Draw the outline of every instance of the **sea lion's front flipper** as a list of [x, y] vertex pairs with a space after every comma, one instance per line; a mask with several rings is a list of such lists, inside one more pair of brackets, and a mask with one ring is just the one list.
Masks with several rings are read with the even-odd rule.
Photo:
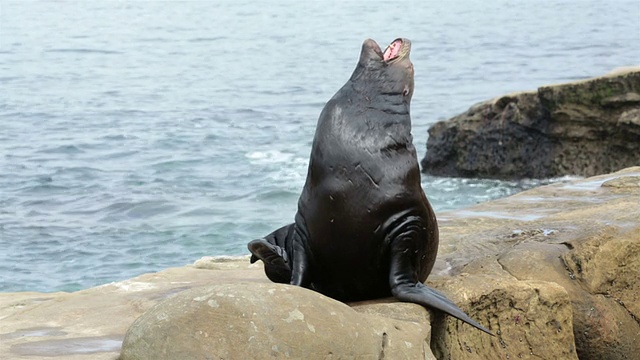
[[293, 247], [294, 254], [294, 258], [292, 262], [292, 273], [290, 281], [291, 285], [301, 286], [306, 288], [310, 288], [310, 280], [309, 271], [308, 258], [304, 244], [299, 238], [294, 238]]
[[290, 224], [275, 231], [261, 239], [254, 240], [248, 243], [248, 249], [252, 254], [250, 262], [253, 263], [260, 259], [264, 262], [266, 276], [272, 281], [278, 283], [289, 283], [290, 281], [292, 272], [289, 263], [289, 256], [286, 250], [287, 243], [290, 242], [287, 238], [293, 233], [294, 224]]
[[252, 254], [251, 261], [252, 263], [258, 260], [262, 260], [264, 264], [264, 269], [267, 276], [271, 281], [278, 283], [289, 283], [291, 276], [291, 270], [288, 265], [286, 253], [281, 247], [271, 244], [266, 239], [257, 239], [249, 242], [248, 247]]
[[310, 281], [307, 251], [303, 237], [307, 234], [301, 230], [300, 225], [292, 223], [275, 231], [261, 239], [257, 239], [248, 243], [248, 249], [252, 253], [251, 260], [251, 264], [261, 259], [264, 263], [266, 276], [273, 282], [289, 284], [310, 288]]
[[390, 271], [389, 278], [391, 290], [394, 297], [401, 301], [416, 303], [431, 308], [439, 310], [465, 322], [493, 336], [494, 334], [472, 319], [442, 293], [425, 285], [417, 278], [418, 270], [416, 267], [416, 244], [422, 239], [422, 235], [421, 231], [415, 228], [409, 228], [404, 231], [398, 231], [396, 236], [391, 240], [390, 263]]

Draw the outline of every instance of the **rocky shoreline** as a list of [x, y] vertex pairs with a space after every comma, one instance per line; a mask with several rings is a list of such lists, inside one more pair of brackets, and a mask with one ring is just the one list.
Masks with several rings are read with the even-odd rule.
[[602, 77], [556, 85], [543, 86], [534, 91], [510, 94], [476, 104], [467, 111], [448, 120], [439, 122], [430, 127], [426, 155], [421, 162], [425, 173], [440, 176], [494, 178], [505, 179], [560, 177], [566, 175], [593, 176], [640, 164], [640, 67], [621, 68]]
[[250, 265], [247, 258], [203, 258], [192, 264], [72, 293], [0, 293], [0, 359], [119, 359], [122, 349], [122, 359], [156, 358], [179, 354], [181, 358], [264, 358], [324, 358], [529, 359], [633, 359], [640, 349], [640, 166], [610, 174], [540, 187], [506, 198], [438, 215], [442, 240], [435, 269], [426, 282], [444, 292], [473, 317], [498, 335], [493, 338], [449, 317], [443, 317], [414, 304], [399, 303], [389, 299], [346, 305], [307, 290], [268, 282], [259, 264]]

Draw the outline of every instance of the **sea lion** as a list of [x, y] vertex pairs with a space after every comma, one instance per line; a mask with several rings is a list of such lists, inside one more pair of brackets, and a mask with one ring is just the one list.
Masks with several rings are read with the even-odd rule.
[[468, 316], [443, 294], [423, 284], [434, 265], [439, 242], [436, 217], [421, 187], [420, 171], [411, 133], [410, 102], [414, 89], [413, 66], [409, 58], [411, 43], [407, 38], [395, 39], [383, 53], [376, 42], [370, 39], [364, 41], [357, 66], [347, 83], [329, 100], [320, 114], [312, 147], [306, 182], [299, 200], [294, 222], [248, 244], [252, 263], [259, 259], [264, 262], [266, 274], [271, 281], [307, 287], [340, 301], [355, 301], [385, 297], [392, 295], [401, 301], [412, 302], [445, 312], [490, 334], [488, 330]]

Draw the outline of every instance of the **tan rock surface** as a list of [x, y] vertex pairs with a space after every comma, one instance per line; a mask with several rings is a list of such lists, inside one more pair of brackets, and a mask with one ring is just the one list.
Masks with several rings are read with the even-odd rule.
[[139, 318], [128, 331], [123, 344], [122, 360], [149, 359], [240, 359], [263, 358], [323, 359], [351, 358], [356, 359], [434, 359], [429, 346], [430, 334], [429, 324], [388, 318], [354, 311], [347, 305], [303, 288], [279, 284], [259, 284], [242, 283], [216, 285], [197, 288], [183, 292], [156, 306]]
[[[432, 323], [435, 338], [444, 338], [441, 350], [434, 347], [434, 352], [443, 358], [465, 359], [517, 357], [553, 359], [554, 352], [560, 358], [574, 358], [570, 349], [581, 359], [633, 359], [640, 351], [640, 325], [638, 311], [640, 288], [640, 188], [635, 186], [640, 167], [634, 167], [617, 173], [534, 189], [513, 196], [441, 216], [440, 228], [447, 245], [441, 246], [437, 267], [429, 280], [446, 293], [473, 317], [501, 334], [499, 347], [482, 345], [488, 341], [464, 327], [451, 331], [456, 323], [448, 319], [447, 332], [443, 336], [437, 323]], [[554, 310], [546, 315], [539, 303]], [[493, 296], [493, 309], [487, 312], [487, 304]], [[568, 317], [572, 323], [573, 335], [566, 332], [570, 323]], [[523, 292], [527, 285], [537, 294]], [[575, 338], [575, 345], [567, 346], [571, 337]], [[509, 306], [505, 305], [501, 298], [509, 298]], [[501, 290], [516, 285], [521, 289]], [[474, 349], [474, 353], [465, 352], [467, 346]], [[499, 297], [495, 291], [503, 291]], [[468, 344], [480, 344], [475, 348]], [[552, 331], [557, 325], [558, 333]]]
[[200, 261], [200, 263], [213, 263], [209, 268], [216, 267], [224, 270], [199, 269], [192, 266], [168, 269], [158, 273], [145, 274], [133, 279], [109, 284], [73, 293], [16, 293], [0, 294], [0, 359], [109, 359], [117, 359], [125, 332], [134, 320], [155, 304], [175, 294], [193, 287], [202, 286], [214, 283], [258, 282], [269, 283], [268, 279], [262, 276], [260, 267], [256, 265], [249, 265], [248, 257], [231, 261], [214, 262], [210, 261]]
[[[456, 320], [426, 311], [417, 305], [398, 303], [390, 299], [351, 304], [351, 308], [304, 289], [286, 289], [289, 296], [268, 300], [269, 290], [283, 287], [269, 282], [264, 275], [260, 264], [248, 265], [248, 258], [230, 260], [203, 258], [193, 266], [175, 268], [73, 293], [0, 293], [0, 359], [117, 359], [125, 333], [135, 319], [164, 300], [176, 302], [185, 297], [184, 290], [203, 291], [202, 286], [226, 286], [230, 293], [244, 294], [246, 303], [227, 303], [224, 308], [235, 311], [251, 308], [270, 312], [250, 319], [277, 324], [284, 316], [273, 311], [292, 311], [296, 304], [307, 319], [314, 319], [316, 332], [321, 328], [341, 339], [354, 335], [331, 329], [331, 322], [321, 322], [329, 316], [313, 306], [339, 309], [342, 324], [361, 324], [362, 332], [375, 349], [381, 349], [384, 331], [391, 340], [388, 351], [407, 340], [415, 345], [428, 334], [431, 322], [430, 348], [442, 359], [576, 359], [633, 359], [640, 351], [639, 299], [640, 289], [640, 187], [634, 185], [640, 175], [640, 166], [616, 173], [538, 188], [507, 198], [456, 211], [439, 214], [441, 243], [438, 261], [428, 282], [443, 291], [473, 317], [499, 335], [490, 337]], [[280, 350], [292, 341], [285, 328], [274, 326], [273, 339]], [[386, 358], [412, 357], [415, 353], [391, 351]], [[173, 332], [177, 337], [194, 329], [186, 325]], [[318, 347], [326, 350], [330, 344], [318, 336]], [[334, 352], [333, 358], [344, 358], [352, 354]], [[231, 339], [239, 333], [228, 331], [224, 338]], [[263, 354], [270, 356], [273, 347], [268, 347]], [[368, 350], [373, 359], [381, 354]], [[247, 347], [245, 338], [239, 346]]]

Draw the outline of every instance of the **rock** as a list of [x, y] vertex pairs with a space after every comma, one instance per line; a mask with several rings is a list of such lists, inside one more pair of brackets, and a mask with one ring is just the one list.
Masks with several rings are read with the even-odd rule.
[[[226, 283], [246, 282], [265, 283], [270, 282], [261, 275], [262, 270], [258, 265], [249, 265], [249, 257], [245, 256], [230, 262], [224, 259], [220, 262], [222, 270], [203, 270], [190, 266], [168, 269], [158, 273], [145, 274], [132, 279], [108, 284], [72, 293], [0, 293], [0, 359], [66, 359], [116, 360], [119, 355], [124, 334], [134, 320], [154, 305], [180, 292], [195, 287], [208, 285], [213, 282]], [[208, 263], [215, 264], [216, 260], [209, 260]]]
[[611, 174], [535, 188], [510, 197], [438, 215], [441, 238], [438, 259], [428, 283], [446, 294], [471, 316], [497, 334], [493, 338], [461, 322], [415, 305], [389, 299], [343, 304], [308, 290], [269, 282], [259, 264], [250, 265], [247, 258], [202, 258], [193, 265], [166, 270], [73, 293], [0, 293], [0, 359], [119, 359], [141, 358], [168, 359], [172, 351], [181, 353], [178, 358], [205, 358], [219, 355], [223, 358], [251, 358], [286, 357], [325, 358], [331, 351], [331, 358], [384, 358], [471, 359], [635, 359], [640, 351], [640, 187], [635, 185], [640, 175], [640, 166]]
[[465, 297], [454, 296], [455, 301], [467, 305], [463, 308], [483, 323], [490, 323], [498, 338], [487, 337], [460, 327], [458, 323], [448, 318], [439, 317], [433, 327], [432, 347], [438, 359], [510, 359], [529, 358], [552, 359], [577, 359], [573, 329], [573, 318], [571, 302], [566, 290], [556, 283], [543, 281], [521, 281], [503, 276], [496, 277], [484, 275], [466, 274], [439, 285], [440, 289], [459, 295], [462, 288]]
[[309, 358], [434, 359], [429, 346], [430, 334], [429, 324], [387, 318], [354, 311], [351, 307], [307, 289], [281, 284], [258, 284], [243, 283], [206, 286], [185, 291], [155, 306], [135, 321], [128, 331], [123, 342], [121, 360], [148, 359], [207, 359], [293, 358], [298, 359]]
[[[441, 271], [431, 278], [432, 283], [447, 294], [472, 316], [496, 332], [496, 321], [500, 331], [502, 356], [556, 358], [550, 354], [563, 354], [561, 358], [602, 359], [633, 359], [640, 350], [640, 324], [638, 315], [640, 299], [640, 188], [633, 186], [612, 187], [606, 184], [633, 184], [640, 171], [640, 166], [611, 175], [605, 175], [564, 184], [556, 184], [527, 191], [508, 198], [470, 208], [441, 219], [441, 232], [448, 241], [439, 255], [444, 264], [440, 264]], [[449, 338], [436, 321], [432, 324], [433, 338], [442, 339], [438, 347], [431, 346], [439, 358], [469, 359], [498, 357], [486, 343], [464, 328], [451, 330], [456, 324], [448, 320]], [[510, 286], [532, 286], [537, 296], [522, 294], [514, 288], [496, 297], [494, 309], [486, 312], [487, 297], [491, 297], [491, 290]], [[536, 303], [544, 303], [553, 310], [548, 312]], [[464, 351], [467, 346], [474, 350], [475, 357]], [[567, 320], [566, 309], [571, 311], [571, 323]], [[505, 306], [501, 298], [509, 299], [511, 305]], [[565, 331], [571, 325], [573, 338]], [[558, 326], [558, 334], [553, 335], [553, 326]], [[569, 341], [576, 341], [572, 346], [565, 346]], [[532, 350], [526, 353], [527, 344]]]
[[624, 69], [602, 77], [577, 82], [540, 87], [537, 91], [511, 94], [474, 105], [466, 112], [448, 120], [439, 122], [430, 127], [426, 155], [422, 161], [423, 171], [431, 175], [512, 179], [525, 178], [547, 178], [568, 175], [592, 176], [611, 172], [640, 164], [640, 67]]
[[640, 188], [640, 176], [626, 176], [624, 177], [616, 178], [605, 182], [601, 185], [604, 187], [620, 188], [633, 187]]
[[[605, 229], [601, 232], [578, 241], [574, 241], [567, 243], [572, 250], [562, 255], [562, 259], [575, 279], [575, 286], [592, 296], [581, 297], [577, 295], [574, 300], [574, 307], [585, 311], [580, 318], [581, 328], [586, 330], [579, 335], [578, 340], [581, 344], [581, 356], [585, 358], [620, 359], [631, 358], [630, 355], [640, 353], [640, 328], [639, 323], [640, 313], [640, 234], [640, 227], [622, 235], [614, 229]], [[602, 353], [608, 353], [608, 357], [602, 357]]]

